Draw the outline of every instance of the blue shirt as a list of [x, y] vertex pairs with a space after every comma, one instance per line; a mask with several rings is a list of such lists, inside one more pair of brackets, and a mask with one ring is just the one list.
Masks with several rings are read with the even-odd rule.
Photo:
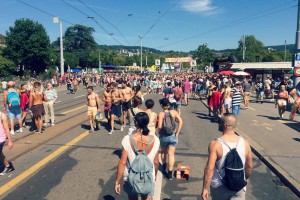
[[45, 94], [47, 99], [47, 101], [51, 101], [57, 98], [57, 93], [55, 89], [50, 89], [52, 90], [45, 90]]

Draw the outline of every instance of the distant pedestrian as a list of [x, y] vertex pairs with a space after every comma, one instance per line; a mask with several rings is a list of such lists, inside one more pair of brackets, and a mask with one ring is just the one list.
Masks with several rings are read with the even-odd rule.
[[[173, 172], [175, 160], [175, 150], [178, 143], [178, 137], [181, 130], [183, 124], [182, 120], [177, 111], [173, 110], [169, 110], [170, 106], [169, 100], [166, 98], [164, 98], [160, 100], [160, 104], [163, 110], [163, 111], [159, 113], [158, 118], [158, 131], [161, 144], [161, 157], [163, 165], [163, 172], [166, 172], [167, 168], [167, 156], [168, 158], [168, 165], [167, 178], [172, 181], [173, 176]], [[178, 122], [178, 128], [176, 129], [175, 121], [176, 122]]]
[[51, 119], [51, 126], [54, 126], [55, 124], [55, 120], [54, 105], [57, 98], [57, 93], [55, 89], [53, 87], [52, 83], [48, 82], [47, 85], [45, 92], [44, 92], [46, 96], [47, 101], [44, 101], [45, 117], [44, 125], [46, 126], [49, 125]]
[[150, 131], [150, 135], [156, 135], [157, 118], [157, 112], [156, 114], [153, 110], [154, 105], [154, 101], [151, 99], [147, 99], [145, 103], [145, 105], [147, 109], [144, 111], [148, 114], [149, 118], [149, 121], [148, 128]]
[[21, 86], [20, 95], [20, 107], [22, 111], [22, 127], [27, 128], [26, 123], [25, 124], [27, 114], [29, 110], [29, 96], [30, 92], [27, 89], [28, 86], [26, 84], [22, 84]]
[[290, 93], [290, 100], [289, 100], [292, 105], [292, 109], [289, 117], [290, 120], [294, 120], [294, 117], [297, 110], [299, 110], [300, 112], [300, 81], [296, 86]]
[[236, 116], [240, 115], [239, 114], [240, 108], [241, 103], [243, 99], [243, 93], [241, 85], [240, 81], [236, 82], [234, 87], [233, 87], [231, 91], [232, 103], [232, 113]]
[[90, 132], [92, 133], [94, 132], [94, 128], [93, 121], [97, 122], [96, 123], [96, 126], [97, 130], [100, 130], [100, 126], [98, 121], [96, 119], [96, 115], [101, 112], [100, 103], [100, 99], [97, 93], [93, 91], [93, 86], [88, 86], [87, 90], [86, 103], [87, 107], [88, 105], [88, 109], [87, 113], [89, 121], [90, 128]]
[[250, 96], [251, 86], [252, 85], [247, 82], [249, 81], [245, 79], [243, 84], [242, 85], [243, 92], [244, 96], [243, 94], [244, 99], [244, 103], [245, 109], [248, 109]]
[[251, 174], [253, 166], [252, 163], [252, 154], [250, 146], [247, 140], [246, 140], [241, 137], [236, 135], [234, 130], [237, 125], [237, 118], [232, 114], [227, 113], [222, 116], [221, 123], [223, 130], [223, 134], [221, 137], [210, 142], [208, 147], [209, 151], [209, 155], [207, 163], [204, 172], [203, 186], [201, 195], [203, 200], [207, 200], [209, 195], [208, 189], [210, 185], [210, 191], [212, 200], [224, 200], [226, 199], [245, 200], [246, 186], [242, 186], [242, 188], [238, 191], [234, 191], [228, 188], [230, 186], [228, 182], [224, 185], [224, 181], [225, 177], [230, 177], [229, 170], [224, 169], [226, 158], [228, 154], [231, 150], [235, 148], [240, 158], [243, 165], [243, 170], [239, 171], [244, 177], [239, 181], [243, 181], [244, 185], [246, 185]]
[[279, 118], [282, 119], [283, 117], [284, 112], [286, 111], [286, 107], [287, 103], [289, 100], [289, 94], [286, 90], [286, 88], [283, 84], [281, 87], [280, 85], [280, 91], [278, 95], [278, 99], [276, 103], [275, 101], [275, 104], [278, 104], [278, 108]]
[[22, 119], [22, 115], [20, 105], [20, 92], [19, 90], [15, 88], [15, 84], [13, 81], [9, 81], [7, 84], [7, 90], [5, 90], [3, 91], [4, 99], [3, 104], [4, 102], [4, 109], [7, 110], [8, 118], [10, 122], [10, 126], [11, 130], [10, 132], [12, 136], [13, 135], [15, 134], [14, 127], [14, 118], [16, 118], [17, 119], [19, 124], [19, 129], [15, 132], [22, 132], [22, 126], [23, 124]]
[[33, 91], [30, 92], [29, 109], [31, 110], [33, 117], [37, 129], [36, 133], [41, 134], [43, 133], [42, 129], [43, 121], [43, 117], [45, 114], [45, 112], [43, 104], [44, 101], [47, 101], [45, 93], [41, 91], [41, 83], [39, 82], [35, 82], [33, 85]]
[[210, 101], [209, 107], [212, 107], [213, 109], [213, 115], [215, 119], [215, 121], [218, 121], [218, 110], [219, 110], [221, 105], [221, 101], [222, 95], [220, 91], [219, 92], [217, 87], [214, 87], [213, 90], [212, 95]]
[[0, 174], [0, 175], [4, 175], [13, 170], [13, 167], [12, 167], [3, 153], [3, 148], [5, 144], [7, 138], [8, 142], [7, 145], [10, 150], [13, 146], [13, 145], [11, 137], [9, 130], [8, 124], [8, 120], [5, 114], [1, 112], [0, 113], [0, 161], [4, 164], [5, 168], [4, 169]]
[[184, 98], [185, 104], [187, 107], [188, 103], [188, 100], [190, 96], [191, 90], [192, 87], [190, 82], [188, 78], [186, 78], [186, 80], [183, 84]]
[[111, 86], [112, 99], [111, 114], [111, 132], [110, 130], [109, 135], [113, 134], [114, 132], [114, 124], [115, 117], [118, 117], [120, 122], [121, 127], [122, 129], [122, 120], [121, 118], [122, 116], [121, 101], [124, 99], [123, 96], [122, 92], [118, 89], [117, 88], [117, 83], [113, 82]]

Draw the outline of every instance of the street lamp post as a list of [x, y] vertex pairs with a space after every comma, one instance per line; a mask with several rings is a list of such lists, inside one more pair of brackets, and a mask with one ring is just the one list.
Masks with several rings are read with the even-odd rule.
[[62, 22], [58, 17], [54, 17], [53, 20], [54, 23], [59, 23], [60, 25], [60, 60], [61, 76], [65, 75], [64, 74], [64, 64], [63, 49], [63, 45], [62, 30]]
[[100, 48], [99, 51], [99, 73], [101, 69], [101, 65], [100, 52]]
[[141, 44], [140, 42], [140, 52], [141, 56], [140, 61], [140, 70], [142, 74], [142, 42], [143, 36], [139, 36]]
[[[298, 0], [298, 8], [297, 23], [296, 40], [295, 45], [296, 47], [295, 52], [296, 54], [300, 52], [300, 0]], [[300, 81], [300, 76], [299, 76], [294, 73], [295, 74], [294, 79], [294, 86], [296, 86]], [[295, 58], [293, 59], [293, 63], [294, 71], [297, 70], [298, 67], [295, 66], [296, 61], [294, 60], [296, 60], [296, 56], [294, 54]], [[297, 62], [299, 62], [298, 60]]]

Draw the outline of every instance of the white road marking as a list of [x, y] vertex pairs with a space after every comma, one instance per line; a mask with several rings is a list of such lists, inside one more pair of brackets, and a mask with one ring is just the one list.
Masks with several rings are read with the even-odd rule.
[[87, 95], [82, 95], [78, 96], [74, 97], [74, 98], [78, 98], [86, 96]]

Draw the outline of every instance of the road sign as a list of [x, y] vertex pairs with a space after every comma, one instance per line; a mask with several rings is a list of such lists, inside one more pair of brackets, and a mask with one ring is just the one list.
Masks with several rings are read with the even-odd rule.
[[295, 56], [294, 58], [295, 62], [294, 63], [294, 67], [300, 67], [300, 53], [295, 53], [294, 57]]
[[160, 66], [160, 59], [155, 59], [155, 64], [156, 66]]
[[298, 77], [300, 77], [300, 67], [295, 67], [294, 70], [294, 75]]
[[192, 60], [191, 62], [191, 66], [194, 67], [196, 67], [197, 63], [196, 64], [196, 60]]

